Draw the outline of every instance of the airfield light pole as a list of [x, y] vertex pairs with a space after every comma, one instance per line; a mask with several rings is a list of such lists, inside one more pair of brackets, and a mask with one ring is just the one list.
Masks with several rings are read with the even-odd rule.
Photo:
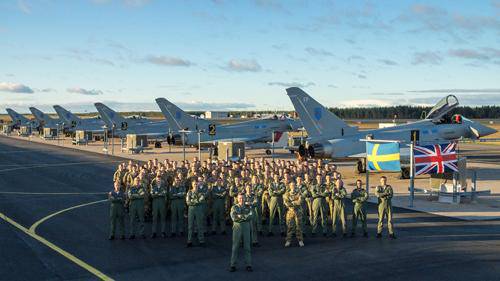
[[201, 161], [201, 130], [198, 130], [198, 156], [199, 161]]
[[111, 135], [111, 140], [112, 144], [111, 145], [112, 155], [114, 155], [114, 135], [115, 125], [113, 122], [112, 126]]
[[183, 160], [185, 163], [186, 159], [186, 156], [185, 141], [186, 134], [183, 130], [182, 134], [182, 138], [183, 152]]
[[414, 160], [414, 148], [415, 142], [413, 139], [410, 144], [410, 190], [409, 203], [409, 207], [413, 207], [414, 197], [414, 179], [415, 173]]
[[272, 155], [271, 155], [273, 160], [274, 160], [274, 156], [275, 150], [274, 152], [275, 145], [275, 141], [274, 143], [275, 137], [275, 132], [273, 129], [272, 134]]

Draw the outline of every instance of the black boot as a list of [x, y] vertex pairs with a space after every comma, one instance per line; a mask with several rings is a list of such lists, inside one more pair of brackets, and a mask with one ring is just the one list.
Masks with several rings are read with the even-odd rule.
[[381, 233], [377, 233], [376, 236], [376, 238], [381, 238], [382, 236], [382, 234]]
[[115, 236], [114, 238], [114, 235], [110, 235], [108, 238], [108, 240], [114, 240]]
[[135, 235], [130, 235], [129, 239], [131, 240], [135, 239]]
[[156, 238], [157, 234], [156, 236], [156, 233], [152, 233], [151, 236], [151, 238], [154, 238], [152, 239]]
[[252, 272], [253, 270], [251, 266], [247, 266], [246, 269], [247, 272]]
[[235, 272], [236, 271], [236, 267], [235, 266], [231, 266], [229, 269], [229, 272]]
[[396, 239], [396, 238], [395, 234], [391, 234], [388, 236], [392, 239]]
[[188, 248], [192, 247], [192, 242], [187, 242], [186, 247]]

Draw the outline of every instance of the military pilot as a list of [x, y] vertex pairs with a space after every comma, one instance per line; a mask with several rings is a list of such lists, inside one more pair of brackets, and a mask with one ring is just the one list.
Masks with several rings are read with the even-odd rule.
[[377, 235], [377, 239], [382, 237], [383, 224], [384, 216], [388, 217], [387, 218], [387, 223], [388, 227], [389, 237], [396, 240], [393, 229], [392, 220], [392, 202], [391, 202], [393, 195], [393, 190], [391, 186], [387, 184], [387, 179], [384, 175], [380, 179], [380, 184], [376, 190], [376, 194], [378, 198], [378, 216]]
[[194, 230], [194, 225], [196, 220], [196, 224], [198, 236], [198, 240], [201, 246], [205, 246], [204, 234], [203, 232], [204, 228], [204, 224], [203, 220], [205, 216], [204, 215], [204, 204], [206, 200], [204, 191], [199, 190], [200, 184], [195, 179], [191, 183], [191, 190], [187, 193], [186, 198], [186, 202], [188, 206], [188, 228], [187, 247], [192, 247], [192, 238]]
[[237, 204], [233, 205], [231, 209], [230, 215], [233, 222], [232, 252], [231, 256], [230, 267], [229, 271], [233, 273], [236, 269], [236, 266], [238, 254], [238, 250], [240, 247], [241, 242], [243, 239], [243, 246], [245, 255], [246, 271], [252, 271], [251, 260], [251, 227], [250, 223], [253, 217], [253, 213], [252, 209], [245, 205], [245, 194], [238, 194], [237, 199]]
[[352, 224], [351, 237], [355, 237], [355, 232], [358, 219], [362, 225], [363, 233], [364, 237], [368, 237], [367, 230], [366, 216], [366, 212], [365, 205], [368, 198], [368, 194], [362, 186], [362, 181], [358, 179], [356, 182], [356, 188], [352, 191], [351, 195], [351, 199], [354, 205], [353, 207]]
[[108, 197], [110, 202], [110, 231], [109, 240], [113, 240], [115, 238], [116, 230], [116, 226], [118, 223], [118, 231], [122, 240], [125, 239], [124, 222], [124, 209], [125, 195], [121, 188], [121, 182], [118, 180], [114, 182], [114, 190], [108, 193]]

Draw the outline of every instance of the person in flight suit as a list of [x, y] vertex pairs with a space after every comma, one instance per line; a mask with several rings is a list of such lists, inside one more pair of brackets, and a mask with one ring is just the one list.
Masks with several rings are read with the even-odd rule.
[[146, 191], [144, 189], [139, 178], [135, 178], [133, 185], [129, 189], [127, 194], [130, 201], [130, 208], [129, 212], [130, 220], [130, 239], [134, 239], [136, 232], [136, 218], [138, 218], [140, 222], [139, 227], [139, 233], [142, 238], [146, 238], [144, 232], [144, 220], [145, 222], [144, 213], [144, 199]]
[[114, 182], [114, 190], [108, 193], [108, 197], [110, 202], [110, 231], [109, 240], [113, 240], [115, 238], [116, 230], [116, 226], [118, 223], [118, 231], [122, 240], [125, 239], [124, 220], [124, 209], [125, 195], [121, 188], [121, 182], [118, 180]]
[[363, 236], [368, 237], [367, 231], [366, 214], [366, 210], [365, 205], [368, 198], [368, 194], [362, 186], [362, 181], [358, 179], [356, 182], [356, 188], [352, 191], [351, 195], [351, 199], [354, 205], [353, 208], [352, 222], [352, 226], [351, 237], [355, 237], [355, 232], [358, 220], [361, 222], [363, 231]]
[[396, 239], [393, 228], [392, 219], [392, 202], [391, 202], [393, 195], [393, 190], [391, 186], [387, 184], [387, 179], [384, 175], [380, 179], [380, 185], [376, 189], [376, 194], [378, 198], [378, 217], [377, 234], [377, 238], [381, 238], [382, 235], [384, 215], [387, 217], [387, 222], [389, 237], [393, 239]]
[[211, 192], [213, 200], [213, 211], [212, 230], [212, 234], [216, 233], [217, 224], [219, 224], [220, 229], [222, 234], [224, 235], [226, 234], [225, 217], [225, 208], [226, 198], [228, 194], [227, 188], [224, 183], [222, 178], [218, 178], [211, 188]]
[[179, 177], [175, 177], [174, 181], [169, 191], [169, 196], [171, 200], [170, 208], [171, 212], [171, 236], [176, 236], [178, 230], [181, 236], [183, 235], [184, 221], [184, 213], [185, 203], [186, 189], [185, 185], [182, 181], [180, 175]]
[[191, 186], [191, 190], [187, 193], [186, 198], [186, 202], [188, 206], [188, 228], [187, 247], [192, 247], [192, 238], [194, 231], [194, 225], [196, 220], [196, 224], [198, 232], [198, 240], [201, 246], [205, 245], [204, 233], [203, 232], [204, 227], [203, 223], [204, 215], [204, 209], [203, 205], [206, 200], [205, 193], [199, 190], [199, 183], [195, 180], [193, 180]]
[[245, 204], [245, 195], [240, 193], [237, 197], [237, 204], [233, 205], [231, 209], [230, 215], [233, 222], [232, 250], [230, 263], [230, 267], [229, 271], [233, 273], [236, 269], [236, 266], [238, 254], [238, 250], [240, 247], [241, 242], [243, 239], [243, 246], [245, 255], [246, 271], [252, 271], [251, 260], [251, 221], [253, 217], [253, 210]]
[[343, 181], [338, 177], [335, 181], [335, 185], [331, 192], [331, 196], [334, 206], [333, 205], [332, 230], [332, 236], [336, 238], [336, 229], [337, 221], [340, 220], [342, 229], [343, 236], [346, 237], [347, 233], [347, 229], [345, 215], [345, 206], [344, 199], [347, 195], [347, 192], [343, 185]]
[[162, 237], [165, 238], [166, 236], [166, 201], [168, 192], [165, 183], [162, 178], [159, 171], [156, 176], [152, 181], [150, 185], [151, 194], [152, 202], [152, 233], [151, 237], [153, 238], [157, 237], [158, 217], [160, 221]]
[[287, 234], [286, 238], [285, 247], [289, 247], [291, 243], [292, 237], [295, 232], [300, 247], [304, 246], [302, 230], [303, 221], [302, 216], [303, 216], [303, 212], [302, 208], [303, 202], [301, 191], [296, 185], [293, 181], [289, 184], [289, 188], [284, 197], [284, 204], [287, 208], [286, 218], [287, 230]]
[[269, 225], [268, 232], [268, 236], [273, 236], [272, 228], [276, 214], [278, 215], [278, 219], [281, 236], [285, 236], [284, 229], [283, 217], [284, 213], [283, 206], [283, 194], [285, 193], [286, 187], [280, 181], [278, 175], [275, 175], [273, 181], [270, 185], [268, 191], [269, 189], [270, 200], [269, 204], [270, 208]]
[[327, 228], [327, 214], [325, 208], [325, 198], [331, 195], [330, 194], [322, 180], [322, 176], [317, 174], [316, 178], [316, 182], [312, 185], [311, 190], [311, 195], [313, 199], [312, 210], [313, 208], [312, 229], [312, 235], [315, 236], [318, 228], [318, 224], [319, 224], [318, 220], [321, 219], [321, 224], [323, 231], [323, 236], [327, 236], [328, 229]]

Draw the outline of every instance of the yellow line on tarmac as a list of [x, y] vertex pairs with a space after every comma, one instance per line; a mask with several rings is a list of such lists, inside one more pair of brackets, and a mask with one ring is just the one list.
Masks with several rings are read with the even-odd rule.
[[71, 254], [40, 236], [26, 228], [21, 225], [0, 212], [0, 218], [17, 228], [38, 241], [78, 265], [91, 273], [102, 280], [114, 280], [108, 276]]
[[78, 208], [82, 207], [99, 203], [104, 202], [109, 200], [105, 199], [104, 200], [100, 200], [83, 204], [79, 205], [64, 209], [49, 215], [39, 220], [32, 225], [29, 229], [30, 232], [35, 233], [36, 233], [36, 229], [40, 224], [49, 219], [55, 216], [65, 212], [68, 211]]

